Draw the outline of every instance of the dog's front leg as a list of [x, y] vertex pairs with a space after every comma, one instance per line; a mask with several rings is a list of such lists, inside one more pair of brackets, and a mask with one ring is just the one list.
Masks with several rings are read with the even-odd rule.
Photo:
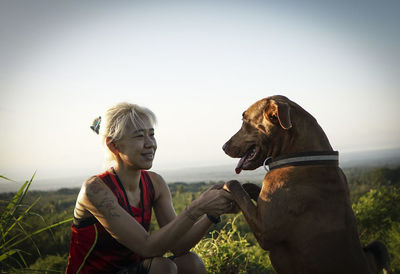
[[243, 213], [251, 229], [259, 242], [262, 241], [262, 226], [263, 228], [262, 222], [258, 216], [258, 212], [257, 208], [253, 203], [249, 195], [238, 181], [234, 180], [225, 183], [224, 188], [232, 194], [233, 198]]
[[247, 192], [251, 199], [257, 202], [259, 196], [261, 191], [261, 188], [255, 184], [251, 183], [246, 183], [242, 185], [243, 189]]

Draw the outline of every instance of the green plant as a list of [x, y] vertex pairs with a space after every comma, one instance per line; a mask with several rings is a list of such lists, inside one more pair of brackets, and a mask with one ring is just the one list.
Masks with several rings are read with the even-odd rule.
[[[0, 266], [2, 270], [12, 269], [13, 270], [27, 268], [28, 265], [24, 255], [29, 254], [19, 246], [24, 242], [29, 239], [32, 245], [34, 246], [39, 256], [41, 256], [40, 251], [33, 239], [32, 236], [60, 225], [72, 221], [72, 218], [49, 225], [31, 232], [28, 226], [24, 225], [24, 218], [30, 214], [34, 214], [31, 210], [37, 203], [39, 201], [40, 197], [34, 200], [31, 204], [27, 205], [23, 203], [35, 175], [35, 174], [30, 178], [32, 179], [26, 181], [8, 203], [0, 217]], [[1, 180], [14, 181], [4, 176], [0, 175]]]
[[67, 266], [67, 256], [62, 256], [50, 255], [43, 258], [39, 258], [34, 264], [30, 265], [29, 270], [33, 272], [46, 274], [44, 273], [64, 273]]
[[386, 237], [388, 232], [391, 228], [393, 223], [400, 223], [400, 189], [382, 187], [377, 189], [372, 189], [367, 193], [361, 197], [357, 203], [353, 204], [353, 209], [356, 215], [358, 224], [360, 229], [360, 238], [370, 241], [376, 238], [383, 239]]
[[205, 238], [196, 245], [192, 250], [202, 258], [208, 273], [275, 273], [270, 262], [267, 252], [263, 250], [257, 245], [252, 245], [247, 241], [246, 236], [241, 236], [235, 224], [236, 221], [239, 215], [232, 219], [230, 219], [222, 229], [213, 231], [210, 238]]
[[353, 209], [355, 213], [360, 234], [360, 239], [364, 245], [366, 245], [374, 240], [379, 240], [385, 243], [388, 249], [389, 254], [391, 258], [391, 266], [394, 273], [400, 273], [400, 188], [396, 187], [379, 187], [376, 189], [372, 189], [358, 200], [358, 202], [353, 204]]

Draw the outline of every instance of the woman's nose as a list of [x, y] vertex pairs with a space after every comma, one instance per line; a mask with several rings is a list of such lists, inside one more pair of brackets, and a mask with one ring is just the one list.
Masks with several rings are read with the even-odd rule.
[[154, 147], [156, 143], [154, 138], [150, 137], [152, 136], [147, 136], [145, 139], [145, 144], [144, 142], [145, 147]]

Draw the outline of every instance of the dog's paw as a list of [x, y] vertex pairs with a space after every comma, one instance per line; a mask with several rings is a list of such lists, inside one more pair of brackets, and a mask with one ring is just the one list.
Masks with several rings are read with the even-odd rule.
[[226, 182], [223, 188], [224, 189], [229, 192], [232, 192], [239, 189], [242, 189], [240, 182], [239, 182], [236, 180], [232, 180], [227, 182]]

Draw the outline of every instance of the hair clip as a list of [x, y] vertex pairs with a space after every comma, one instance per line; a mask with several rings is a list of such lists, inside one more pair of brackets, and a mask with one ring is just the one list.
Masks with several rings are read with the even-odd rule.
[[89, 127], [97, 134], [99, 134], [100, 125], [101, 121], [101, 116], [97, 117], [99, 118], [94, 119], [93, 123], [91, 124], [93, 125]]

